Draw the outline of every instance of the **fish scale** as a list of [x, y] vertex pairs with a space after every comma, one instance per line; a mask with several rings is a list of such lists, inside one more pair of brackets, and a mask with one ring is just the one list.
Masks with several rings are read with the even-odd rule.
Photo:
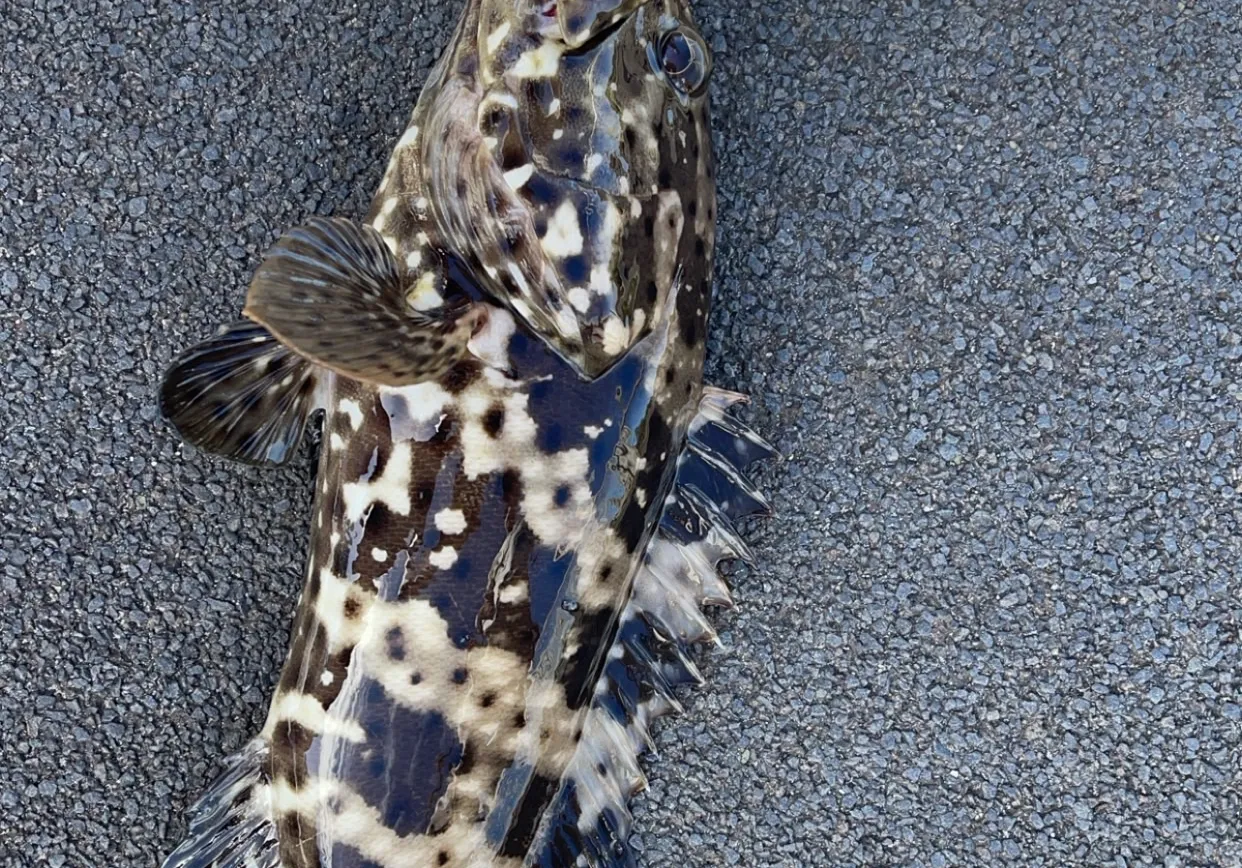
[[645, 783], [639, 764], [655, 718], [677, 708], [676, 688], [700, 680], [690, 649], [715, 636], [701, 607], [730, 602], [716, 563], [748, 553], [732, 522], [767, 508], [742, 472], [771, 448], [730, 414], [740, 396], [701, 385], [714, 247], [715, 194], [706, 93], [711, 57], [682, 0], [470, 0], [395, 149], [364, 224], [318, 217], [282, 236], [257, 269], [240, 322], [193, 349], [172, 365], [160, 394], [164, 413], [188, 442], [233, 459], [269, 465], [286, 461], [315, 411], [325, 419], [306, 574], [285, 662], [263, 730], [192, 810], [189, 833], [165, 868], [384, 868], [630, 865], [628, 801]]

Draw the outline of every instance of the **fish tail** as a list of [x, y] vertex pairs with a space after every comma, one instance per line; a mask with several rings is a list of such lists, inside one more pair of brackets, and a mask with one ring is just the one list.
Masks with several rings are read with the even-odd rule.
[[279, 854], [277, 837], [266, 770], [268, 747], [266, 739], [256, 738], [240, 751], [226, 760], [226, 769], [191, 808], [188, 835], [164, 862], [162, 868], [279, 868]]

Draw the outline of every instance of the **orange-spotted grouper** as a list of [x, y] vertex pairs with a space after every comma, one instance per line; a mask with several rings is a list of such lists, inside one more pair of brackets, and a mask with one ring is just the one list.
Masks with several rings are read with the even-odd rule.
[[771, 449], [730, 413], [741, 396], [702, 385], [717, 210], [707, 93], [711, 56], [684, 0], [469, 0], [447, 52], [432, 71], [363, 223], [316, 217], [280, 238], [254, 273], [241, 320], [177, 359], [161, 387], [162, 410], [186, 441], [205, 450], [254, 464], [281, 464], [294, 452], [311, 416], [323, 411], [323, 433], [306, 571], [288, 655], [263, 729], [192, 810], [188, 837], [165, 862], [166, 868], [485, 868], [631, 865], [629, 800], [645, 781], [638, 765], [653, 719], [677, 706], [675, 687], [699, 678], [688, 651], [714, 635], [701, 606], [730, 602], [717, 562], [747, 553], [733, 522], [766, 507], [742, 470]]

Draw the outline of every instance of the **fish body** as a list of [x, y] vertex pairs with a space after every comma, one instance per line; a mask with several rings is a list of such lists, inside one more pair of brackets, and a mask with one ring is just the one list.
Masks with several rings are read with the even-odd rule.
[[164, 865], [352, 868], [628, 865], [628, 798], [644, 784], [638, 762], [652, 719], [676, 706], [675, 686], [698, 678], [687, 649], [714, 634], [699, 607], [730, 599], [715, 564], [746, 551], [731, 522], [765, 507], [740, 470], [771, 450], [727, 412], [738, 396], [701, 385], [714, 239], [715, 197], [706, 91], [710, 54], [681, 0], [578, 0], [566, 4], [471, 0], [396, 149], [364, 225], [318, 218], [281, 238], [249, 287], [244, 321], [191, 350], [172, 367], [162, 390], [163, 412], [189, 441], [209, 450], [259, 464], [285, 461], [312, 412], [323, 410], [323, 436], [305, 580], [286, 662], [263, 730], [194, 809], [189, 836]]

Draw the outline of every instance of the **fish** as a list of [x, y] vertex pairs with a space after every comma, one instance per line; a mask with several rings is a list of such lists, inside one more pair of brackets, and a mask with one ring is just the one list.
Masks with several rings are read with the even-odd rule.
[[717, 638], [705, 608], [732, 603], [718, 564], [751, 555], [737, 522], [770, 510], [746, 468], [776, 453], [735, 411], [745, 397], [702, 382], [715, 246], [716, 196], [708, 95], [712, 54], [685, 0], [467, 0], [447, 48], [430, 72], [364, 221], [318, 216], [280, 236], [253, 272], [240, 318], [175, 359], [160, 386], [161, 412], [184, 441], [206, 452], [257, 466], [287, 465], [313, 423], [321, 432], [307, 562], [288, 650], [264, 727], [190, 810], [189, 831], [163, 868], [495, 868], [634, 865], [629, 802], [646, 784], [641, 765], [656, 718], [681, 708], [677, 691], [701, 680], [693, 649]]

